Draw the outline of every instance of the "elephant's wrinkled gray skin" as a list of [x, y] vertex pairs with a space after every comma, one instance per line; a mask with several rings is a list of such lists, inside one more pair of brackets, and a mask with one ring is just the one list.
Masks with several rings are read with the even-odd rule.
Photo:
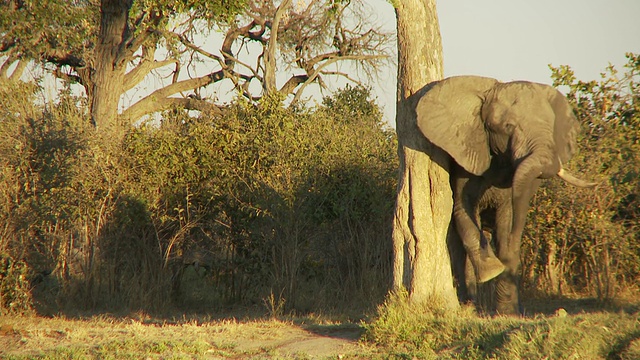
[[[454, 197], [453, 221], [474, 269], [478, 282], [485, 282], [498, 277], [496, 297], [498, 313], [517, 313], [519, 308], [517, 283], [520, 264], [520, 244], [530, 200], [540, 184], [541, 179], [557, 176], [574, 185], [585, 187], [596, 185], [576, 178], [562, 169], [562, 164], [567, 162], [575, 152], [579, 124], [566, 98], [555, 89], [547, 85], [522, 81], [502, 83], [494, 79], [472, 76], [460, 76], [446, 79], [433, 84], [417, 103], [416, 110], [418, 128], [427, 139], [448, 153], [455, 161], [451, 169], [451, 181]], [[481, 229], [479, 211], [488, 208], [495, 209], [495, 237], [498, 254], [497, 258]]]

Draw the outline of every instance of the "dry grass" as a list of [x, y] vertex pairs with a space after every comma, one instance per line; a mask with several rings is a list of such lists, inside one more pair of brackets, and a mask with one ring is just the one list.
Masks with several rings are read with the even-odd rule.
[[545, 358], [640, 359], [640, 315], [637, 304], [626, 303], [623, 308], [605, 310], [592, 308], [584, 301], [555, 301], [525, 317], [481, 317], [470, 307], [464, 307], [455, 313], [434, 312], [391, 299], [380, 308], [378, 316], [366, 324], [338, 316], [279, 317], [214, 319], [210, 317], [184, 317], [168, 320], [156, 319], [144, 313], [136, 313], [123, 317], [103, 315], [82, 318], [10, 316], [0, 317], [0, 357], [11, 359], [226, 359], [230, 358], [325, 359], [391, 359], [395, 358], [482, 359]]
[[478, 316], [472, 307], [464, 307], [456, 312], [444, 313], [409, 305], [401, 295], [389, 299], [379, 309], [378, 317], [370, 324], [366, 325], [365, 338], [378, 346], [378, 350], [399, 358], [478, 359], [498, 359], [640, 359], [640, 314], [637, 305], [626, 304], [623, 308], [607, 311], [603, 308], [584, 308], [578, 311], [576, 300], [554, 303], [563, 306], [550, 313], [548, 306], [542, 311], [532, 311], [528, 317], [486, 317]]
[[236, 358], [324, 358], [362, 354], [369, 352], [364, 345], [356, 342], [361, 332], [359, 327], [313, 321], [312, 325], [276, 320], [226, 320], [186, 319], [175, 321], [159, 321], [140, 314], [121, 319], [105, 316], [100, 316], [82, 319], [27, 317], [0, 317], [0, 357], [14, 359], [40, 358], [49, 359], [70, 358], [131, 359], [149, 358], [168, 359], [196, 358], [209, 359]]

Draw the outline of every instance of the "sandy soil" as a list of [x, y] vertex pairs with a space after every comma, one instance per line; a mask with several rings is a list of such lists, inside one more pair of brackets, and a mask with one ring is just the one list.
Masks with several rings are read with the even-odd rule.
[[239, 344], [237, 348], [240, 352], [255, 353], [262, 348], [270, 348], [273, 353], [285, 356], [305, 355], [313, 358], [342, 357], [342, 355], [357, 353], [361, 348], [357, 342], [361, 332], [360, 330], [348, 330], [330, 331], [323, 334], [299, 328], [292, 327], [280, 335], [272, 339], [265, 340], [245, 339], [238, 341]]

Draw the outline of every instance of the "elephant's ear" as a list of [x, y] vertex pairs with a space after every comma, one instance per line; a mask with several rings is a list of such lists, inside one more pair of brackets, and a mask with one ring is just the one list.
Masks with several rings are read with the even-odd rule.
[[558, 155], [562, 163], [566, 163], [577, 151], [577, 136], [580, 129], [580, 125], [567, 98], [555, 88], [548, 86], [547, 89], [549, 97], [549, 102], [555, 114], [554, 131], [554, 140], [558, 151]]
[[486, 92], [495, 86], [498, 82], [494, 79], [472, 76], [461, 76], [448, 78], [437, 83], [418, 101], [416, 108], [417, 124], [422, 134], [434, 144], [447, 152], [461, 166], [467, 171], [476, 175], [480, 175], [488, 169], [491, 162], [489, 141], [481, 115], [481, 110]]

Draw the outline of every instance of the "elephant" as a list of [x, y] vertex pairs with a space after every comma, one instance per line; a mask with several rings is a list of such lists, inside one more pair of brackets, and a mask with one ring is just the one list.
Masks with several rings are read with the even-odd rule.
[[[552, 86], [526, 81], [500, 82], [495, 79], [476, 76], [456, 76], [432, 83], [417, 101], [415, 109], [417, 128], [431, 143], [445, 151], [452, 159], [450, 173], [453, 196], [452, 224], [459, 237], [480, 284], [497, 277], [496, 294], [497, 312], [508, 314], [519, 313], [518, 291], [521, 241], [530, 201], [542, 180], [556, 176], [575, 186], [592, 187], [597, 184], [577, 178], [565, 170], [562, 165], [568, 161], [577, 150], [577, 137], [580, 126], [567, 99]], [[498, 255], [496, 256], [489, 241], [482, 231], [480, 212], [487, 209], [495, 209], [494, 236]]]

